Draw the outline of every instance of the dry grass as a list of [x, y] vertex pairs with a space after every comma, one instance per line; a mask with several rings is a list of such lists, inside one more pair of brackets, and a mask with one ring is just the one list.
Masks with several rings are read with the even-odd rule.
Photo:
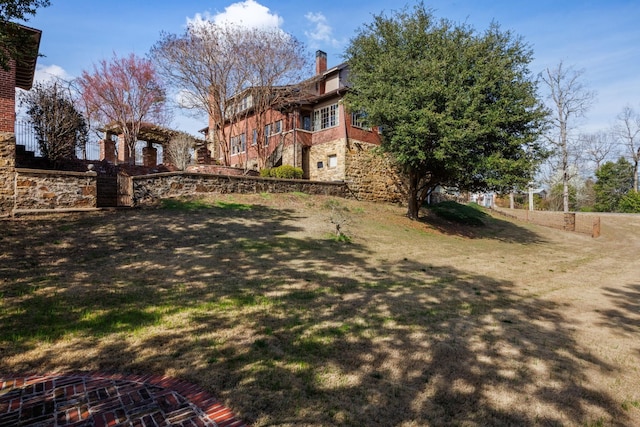
[[[226, 195], [205, 203], [179, 204], [166, 209], [28, 218], [0, 222], [0, 373], [103, 370], [107, 371], [164, 374], [192, 381], [216, 394], [241, 417], [255, 425], [460, 426], [512, 425], [523, 426], [573, 425], [580, 426], [640, 425], [640, 278], [637, 256], [640, 239], [640, 217], [608, 217], [603, 220], [603, 237], [599, 239], [487, 218], [484, 227], [460, 227], [432, 218], [424, 224], [406, 220], [403, 208], [293, 194], [285, 195]], [[342, 209], [343, 227], [351, 243], [335, 241], [332, 219], [338, 205]]]

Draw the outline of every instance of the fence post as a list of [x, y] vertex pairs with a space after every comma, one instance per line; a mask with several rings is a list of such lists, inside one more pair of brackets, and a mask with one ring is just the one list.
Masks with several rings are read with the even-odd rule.
[[596, 217], [593, 221], [592, 230], [592, 238], [596, 238], [600, 237], [601, 231], [601, 221], [600, 217]]
[[575, 231], [575, 213], [564, 213], [564, 230], [567, 231]]

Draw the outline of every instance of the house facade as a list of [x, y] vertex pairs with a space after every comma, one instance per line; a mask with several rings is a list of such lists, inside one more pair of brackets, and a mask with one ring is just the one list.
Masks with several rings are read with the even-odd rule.
[[240, 94], [234, 108], [234, 119], [227, 120], [221, 124], [210, 118], [207, 136], [214, 159], [222, 163], [226, 161], [232, 166], [252, 170], [283, 165], [289, 165], [301, 168], [305, 179], [321, 181], [348, 181], [352, 179], [351, 172], [361, 153], [379, 145], [381, 141], [377, 128], [367, 128], [362, 122], [360, 114], [347, 111], [343, 99], [348, 89], [349, 70], [346, 63], [328, 69], [326, 52], [316, 51], [315, 76], [296, 85], [274, 89], [278, 91], [289, 91], [287, 96], [283, 96], [278, 104], [259, 115], [253, 112], [253, 99], [250, 93]]

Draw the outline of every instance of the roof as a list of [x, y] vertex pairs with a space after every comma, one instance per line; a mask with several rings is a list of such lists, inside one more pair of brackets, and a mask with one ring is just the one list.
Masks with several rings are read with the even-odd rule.
[[20, 32], [21, 32], [32, 39], [33, 43], [33, 49], [27, 49], [24, 55], [21, 55], [16, 62], [16, 87], [26, 90], [30, 90], [33, 84], [41, 37], [41, 30], [36, 29], [17, 24], [16, 24]]

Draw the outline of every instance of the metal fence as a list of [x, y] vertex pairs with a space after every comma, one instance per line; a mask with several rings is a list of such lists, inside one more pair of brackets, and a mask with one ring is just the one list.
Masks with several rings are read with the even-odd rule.
[[[36, 157], [41, 157], [41, 153], [36, 132], [35, 131], [32, 124], [28, 120], [20, 119], [15, 121], [15, 128], [16, 144], [25, 146], [26, 151], [34, 152]], [[100, 156], [100, 148], [98, 138], [89, 136], [90, 138], [86, 145], [86, 158], [84, 157], [82, 147], [77, 147], [76, 152], [77, 158], [87, 160], [99, 160]]]

